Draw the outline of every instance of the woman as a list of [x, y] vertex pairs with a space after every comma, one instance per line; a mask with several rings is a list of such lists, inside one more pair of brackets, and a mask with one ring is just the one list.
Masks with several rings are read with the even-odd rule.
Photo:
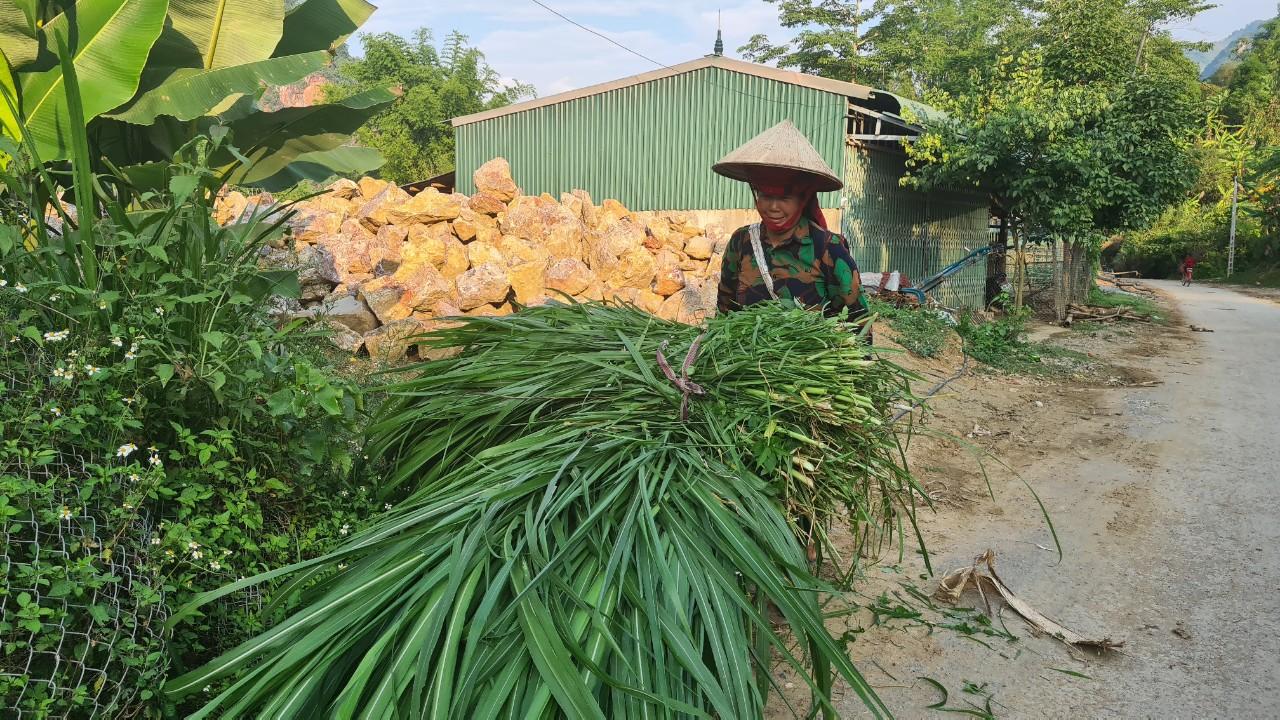
[[[828, 230], [817, 200], [817, 192], [841, 190], [842, 182], [790, 120], [782, 122], [739, 147], [713, 166], [715, 173], [750, 184], [761, 222], [738, 229], [732, 237], [725, 251], [718, 293], [718, 312], [728, 312], [768, 300], [789, 300], [832, 316], [843, 315], [853, 321], [867, 314], [867, 306], [862, 296], [859, 271], [842, 238]], [[817, 548], [812, 535], [812, 517], [797, 518], [811, 563], [817, 559]]]
[[862, 296], [858, 269], [842, 238], [828, 229], [816, 199], [819, 192], [839, 190], [843, 183], [790, 121], [783, 121], [730, 153], [712, 167], [715, 173], [750, 184], [761, 222], [738, 229], [726, 247], [718, 293], [718, 311], [727, 312], [772, 299], [786, 299], [833, 316], [846, 312], [851, 321], [867, 313], [867, 306]]

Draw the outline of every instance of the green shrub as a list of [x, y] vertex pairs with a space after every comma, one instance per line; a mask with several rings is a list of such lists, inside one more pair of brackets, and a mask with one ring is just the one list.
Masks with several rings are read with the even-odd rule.
[[975, 323], [971, 314], [962, 314], [956, 329], [965, 340], [965, 353], [983, 363], [999, 369], [1012, 370], [1021, 365], [1039, 362], [1039, 356], [1032, 346], [1024, 340], [1025, 326], [1029, 311], [1025, 310], [1018, 312], [1011, 312], [998, 319], [983, 323]]
[[[259, 268], [259, 250], [277, 241], [286, 210], [268, 211], [223, 229], [211, 220], [211, 203], [223, 180], [207, 166], [212, 154], [231, 151], [226, 133], [194, 140], [163, 168], [163, 191], [136, 194], [125, 179], [105, 172], [85, 181], [86, 156], [76, 157], [72, 193], [86, 202], [46, 218], [47, 200], [63, 191], [62, 181], [9, 142], [0, 203], [0, 433], [0, 529], [9, 539], [0, 596], [5, 612], [0, 627], [0, 670], [22, 680], [0, 684], [2, 706], [42, 714], [115, 717], [168, 712], [154, 695], [168, 666], [197, 663], [260, 630], [259, 595], [237, 594], [167, 636], [158, 629], [169, 608], [232, 580], [328, 551], [374, 512], [373, 495], [349, 484], [358, 438], [359, 387], [331, 372], [311, 337], [293, 323], [281, 324], [269, 308], [298, 290], [294, 272]], [[38, 553], [34, 538], [57, 539], [62, 554]]]

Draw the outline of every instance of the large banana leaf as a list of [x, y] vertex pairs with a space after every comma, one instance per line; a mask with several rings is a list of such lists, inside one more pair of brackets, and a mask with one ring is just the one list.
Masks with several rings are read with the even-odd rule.
[[157, 86], [140, 94], [134, 102], [123, 110], [110, 114], [113, 118], [131, 123], [144, 125], [149, 124], [159, 115], [168, 115], [185, 122], [208, 114], [241, 96], [254, 93], [262, 82], [271, 85], [288, 85], [323, 67], [330, 58], [324, 50], [308, 53], [269, 59], [237, 66], [204, 70], [192, 68], [180, 68]]
[[282, 37], [284, 13], [283, 0], [171, 0], [169, 10], [170, 24], [157, 42], [151, 63], [155, 67], [193, 67], [209, 69], [235, 66], [267, 59]]
[[18, 69], [34, 61], [39, 51], [39, 33], [35, 26], [36, 14], [35, 0], [6, 0], [0, 3], [0, 50], [5, 54], [13, 68]]
[[366, 175], [382, 166], [386, 160], [376, 149], [354, 146], [342, 146], [330, 150], [305, 153], [297, 156], [292, 163], [270, 178], [254, 183], [254, 185], [268, 191], [275, 192], [289, 188], [304, 180], [321, 183], [335, 176], [352, 177]]
[[287, 108], [271, 113], [257, 113], [232, 123], [233, 138], [242, 148], [251, 162], [238, 169], [231, 182], [250, 185], [265, 181], [283, 170], [302, 155], [334, 149], [346, 143], [350, 135], [393, 100], [395, 96], [390, 90], [378, 88], [354, 95], [336, 103], [306, 107]]
[[[64, 14], [50, 21], [44, 28], [45, 35], [60, 34], [67, 39], [77, 75], [81, 78], [80, 92], [85, 118], [91, 118], [117, 107], [131, 98], [137, 90], [140, 75], [152, 47], [164, 26], [168, 0], [79, 0], [73, 19]], [[69, 125], [63, 74], [59, 66], [44, 71], [20, 74], [26, 131], [32, 137], [43, 160], [66, 159], [70, 154]]]
[[364, 0], [307, 0], [289, 11], [285, 17], [283, 37], [272, 55], [277, 57], [319, 50], [333, 51], [367, 20], [376, 7]]
[[21, 127], [19, 119], [14, 110], [18, 108], [20, 100], [8, 61], [4, 53], [0, 50], [0, 93], [5, 96], [0, 98], [0, 132], [15, 140], [21, 140]]

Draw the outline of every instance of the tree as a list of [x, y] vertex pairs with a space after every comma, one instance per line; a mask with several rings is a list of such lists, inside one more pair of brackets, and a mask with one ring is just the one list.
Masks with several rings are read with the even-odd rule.
[[992, 71], [998, 58], [1023, 40], [1029, 27], [1029, 0], [878, 0], [871, 2], [841, 2], [830, 0], [769, 0], [778, 3], [781, 25], [799, 30], [792, 41], [775, 46], [764, 34], [755, 35], [740, 50], [750, 59], [828, 77], [870, 85], [919, 99], [929, 90], [961, 94], [973, 91]]
[[401, 183], [425, 179], [454, 168], [454, 141], [450, 118], [500, 107], [533, 95], [533, 87], [516, 82], [506, 84], [485, 61], [482, 53], [469, 45], [466, 36], [452, 32], [438, 50], [428, 29], [418, 29], [410, 39], [389, 33], [362, 36], [364, 57], [339, 65], [346, 82], [327, 86], [326, 97], [338, 99], [379, 86], [397, 87], [400, 97], [355, 134], [360, 142], [380, 151], [387, 160], [381, 171], [383, 177]]
[[991, 192], [1020, 226], [1023, 237], [1064, 243], [1068, 262], [1081, 262], [1114, 233], [1150, 225], [1164, 209], [1182, 198], [1197, 178], [1193, 144], [1202, 110], [1195, 66], [1182, 57], [1179, 45], [1152, 27], [1199, 6], [1193, 2], [1124, 3], [1095, 0], [1049, 0], [1041, 5], [1026, 49], [1001, 61], [994, 77], [977, 94], [966, 96], [935, 95], [931, 98], [949, 113], [949, 119], [932, 124], [918, 141], [906, 147], [912, 172], [909, 182], [919, 187], [976, 186]]

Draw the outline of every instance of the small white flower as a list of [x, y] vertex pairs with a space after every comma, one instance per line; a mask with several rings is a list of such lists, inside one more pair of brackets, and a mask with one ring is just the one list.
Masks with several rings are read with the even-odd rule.
[[[125, 353], [124, 358], [127, 361], [132, 360], [136, 358], [136, 354], [130, 351]], [[129, 400], [131, 401], [131, 397]]]
[[44, 333], [43, 336], [44, 340], [48, 342], [60, 342], [66, 339], [69, 335], [69, 330], [67, 329], [57, 331], [49, 331]]
[[121, 400], [127, 405], [132, 405], [135, 403], [135, 399], [132, 397], [126, 397]]
[[197, 542], [193, 541], [189, 541], [188, 545], [189, 549], [194, 550], [198, 549], [200, 546]]
[[84, 367], [85, 371], [88, 376], [93, 376], [101, 372], [101, 368], [87, 363]]
[[341, 571], [346, 569], [348, 564], [344, 563], [339, 563], [337, 567], [337, 569]]
[[135, 473], [131, 473], [128, 477], [129, 481], [136, 483], [140, 481], [140, 476]]
[[121, 506], [123, 509], [130, 510], [134, 509], [134, 507], [131, 503], [127, 502], [123, 502]]
[[222, 553], [224, 557], [226, 556], [230, 556], [233, 552], [229, 549], [224, 549]]
[[24, 294], [28, 292], [28, 288], [26, 286], [20, 283], [14, 286], [14, 290], [20, 294]]
[[123, 340], [119, 336], [115, 336], [110, 341], [113, 346], [118, 347], [123, 347]]
[[191, 552], [192, 559], [201, 559], [203, 556], [203, 552], [199, 550], [195, 550]]
[[68, 361], [78, 358], [79, 354], [78, 350], [71, 350], [67, 352]]
[[384, 506], [384, 510], [391, 510], [393, 506], [392, 505], [391, 503], [385, 503]]
[[210, 566], [211, 570], [217, 571], [221, 569], [221, 566], [219, 562], [215, 560], [216, 561], [211, 561]]
[[165, 313], [165, 309], [162, 307], [157, 306], [154, 310], [155, 314], [158, 316], [163, 316]]
[[148, 459], [149, 464], [153, 466], [162, 466], [162, 462], [158, 455], [151, 455]]
[[4, 279], [0, 279], [0, 288], [6, 287], [8, 285], [8, 281]]
[[171, 549], [167, 549], [166, 548], [165, 553], [166, 556], [171, 558], [175, 556], [175, 552]]
[[158, 536], [154, 536], [156, 537], [152, 537], [150, 541], [152, 545], [160, 545], [162, 541], [160, 537]]
[[108, 307], [108, 303], [104, 300], [100, 300], [98, 304], [98, 308], [101, 310], [106, 310]]
[[344, 524], [339, 531], [341, 536], [345, 536], [349, 534], [350, 528], [349, 524]]
[[138, 344], [136, 341], [131, 343], [129, 352], [134, 352], [136, 353], [138, 349]]
[[73, 518], [73, 514], [69, 507], [65, 505], [61, 507], [60, 516], [62, 520], [69, 520]]
[[211, 692], [211, 689], [209, 685], [207, 685], [203, 687], [203, 693], [207, 693]]
[[9, 343], [14, 343], [18, 342], [18, 336], [14, 335], [9, 338]]
[[345, 489], [340, 491], [339, 495], [344, 498], [348, 497], [349, 494], [347, 490], [346, 491]]
[[118, 448], [115, 456], [123, 458], [126, 457], [138, 449], [136, 445], [132, 443], [126, 443]]
[[62, 417], [62, 411], [59, 407], [55, 406], [50, 409], [50, 412], [56, 417]]
[[50, 296], [49, 299], [50, 302], [56, 302], [61, 299], [60, 298], [60, 294], [55, 293]]
[[365, 486], [359, 486], [358, 488], [358, 492], [362, 494], [366, 492], [367, 490]]

